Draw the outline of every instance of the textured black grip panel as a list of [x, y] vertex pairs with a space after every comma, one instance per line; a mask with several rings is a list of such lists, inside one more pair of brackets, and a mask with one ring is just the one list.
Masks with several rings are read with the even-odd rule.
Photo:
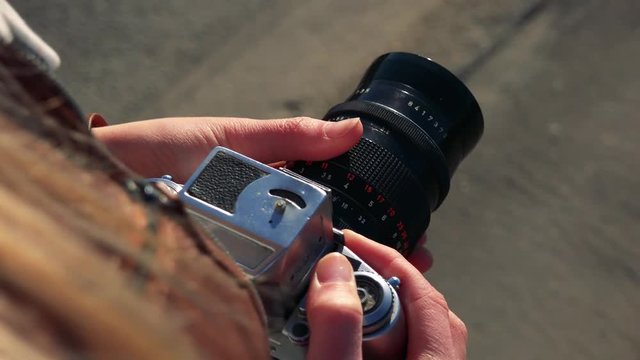
[[237, 199], [240, 194], [249, 184], [262, 177], [269, 174], [242, 161], [223, 152], [218, 152], [205, 167], [187, 191], [187, 193], [196, 198], [231, 213], [234, 213]]

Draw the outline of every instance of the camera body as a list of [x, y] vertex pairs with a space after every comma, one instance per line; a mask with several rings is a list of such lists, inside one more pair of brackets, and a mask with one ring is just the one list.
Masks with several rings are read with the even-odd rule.
[[223, 147], [215, 147], [183, 186], [175, 183], [168, 176], [148, 180], [177, 194], [191, 217], [209, 237], [227, 252], [253, 281], [262, 301], [267, 316], [272, 357], [279, 359], [301, 358], [305, 355], [310, 333], [305, 311], [306, 293], [315, 264], [327, 253], [336, 252], [343, 254], [352, 264], [363, 311], [363, 353], [368, 354], [381, 354], [383, 349], [404, 346], [405, 341], [404, 317], [396, 291], [399, 281], [395, 278], [385, 280], [343, 244], [341, 232], [333, 228], [331, 192], [328, 188], [313, 182], [285, 169], [276, 169]]
[[445, 200], [454, 171], [479, 140], [484, 128], [481, 110], [472, 93], [454, 74], [430, 59], [411, 53], [393, 52], [378, 57], [368, 68], [352, 95], [329, 110], [323, 119], [334, 122], [358, 116], [364, 129], [360, 141], [343, 155], [320, 162], [295, 161], [289, 169], [276, 169], [224, 148], [214, 149], [183, 187], [167, 178], [150, 179], [176, 193], [192, 217], [210, 237], [228, 252], [252, 279], [259, 293], [268, 317], [272, 356], [279, 359], [304, 357], [309, 334], [306, 317], [305, 296], [314, 265], [329, 252], [340, 252], [352, 263], [363, 311], [363, 354], [368, 358], [400, 358], [406, 341], [403, 313], [394, 286], [400, 286], [397, 277], [386, 280], [343, 245], [341, 232], [332, 227], [348, 228], [399, 251], [406, 256], [412, 252], [428, 225], [431, 213]]

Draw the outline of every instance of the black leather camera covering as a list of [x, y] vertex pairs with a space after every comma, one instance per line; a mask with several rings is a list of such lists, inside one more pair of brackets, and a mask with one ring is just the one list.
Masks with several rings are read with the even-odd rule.
[[235, 213], [235, 206], [239, 195], [249, 184], [269, 174], [223, 152], [218, 152], [205, 167], [187, 191], [189, 195], [206, 202], [214, 206], [231, 213]]

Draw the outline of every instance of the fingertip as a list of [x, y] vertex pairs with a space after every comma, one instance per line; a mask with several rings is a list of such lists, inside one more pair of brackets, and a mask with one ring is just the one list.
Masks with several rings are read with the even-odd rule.
[[343, 231], [344, 237], [346, 242], [350, 243], [352, 246], [370, 242], [374, 242], [372, 240], [352, 230], [348, 229], [344, 229]]
[[308, 359], [346, 359], [357, 358], [361, 356], [362, 328], [362, 308], [358, 297], [352, 268], [348, 260], [342, 255], [338, 253], [333, 253], [326, 256], [318, 262], [307, 297], [307, 312], [311, 330]]
[[432, 268], [434, 260], [432, 253], [427, 249], [423, 247], [419, 247], [414, 250], [414, 252], [409, 256], [408, 260], [412, 265], [422, 273], [426, 272]]
[[308, 309], [311, 318], [318, 315], [316, 314], [326, 311], [330, 311], [331, 308], [339, 308], [345, 305], [352, 309], [347, 310], [358, 313], [361, 315], [362, 311], [357, 294], [354, 274], [352, 266], [345, 256], [339, 253], [335, 252], [325, 256], [317, 263], [310, 286], [307, 301]]
[[416, 244], [416, 247], [422, 247], [426, 244], [427, 240], [427, 234], [426, 232], [422, 234], [422, 235], [418, 240]]
[[347, 151], [356, 144], [362, 135], [363, 128], [359, 119], [349, 119], [336, 122], [332, 122], [306, 117], [294, 117], [296, 118], [266, 120], [237, 119], [233, 126], [228, 123], [212, 122], [212, 132], [217, 135], [219, 145], [228, 146], [259, 161], [266, 163], [284, 160], [302, 160], [313, 161], [324, 160], [338, 156]]
[[307, 139], [301, 139], [307, 147], [309, 142], [314, 142], [314, 147], [312, 152], [306, 155], [304, 160], [323, 160], [338, 156], [346, 152], [358, 143], [363, 133], [363, 127], [359, 118], [353, 118], [336, 122], [330, 121], [322, 121], [320, 132], [320, 137], [315, 133], [309, 133]]
[[343, 232], [346, 246], [368, 262], [371, 261], [370, 265], [374, 265], [381, 266], [393, 261], [397, 258], [403, 258], [403, 256], [395, 249], [377, 242], [355, 232], [351, 230], [345, 229]]
[[328, 121], [323, 125], [322, 130], [325, 139], [333, 140], [343, 138], [358, 138], [362, 135], [363, 127], [361, 122], [359, 118], [352, 118], [335, 122], [331, 121]]
[[354, 280], [353, 269], [346, 257], [338, 253], [330, 253], [319, 261], [316, 268], [316, 278], [321, 285], [333, 282], [351, 284]]

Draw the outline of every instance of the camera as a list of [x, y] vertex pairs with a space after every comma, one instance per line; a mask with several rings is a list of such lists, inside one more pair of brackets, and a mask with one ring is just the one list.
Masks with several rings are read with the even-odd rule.
[[358, 292], [363, 308], [363, 351], [364, 355], [380, 355], [383, 349], [405, 347], [404, 316], [396, 290], [400, 285], [398, 278], [384, 279], [343, 244], [341, 229], [349, 228], [409, 256], [428, 225], [431, 212], [438, 208], [448, 193], [451, 176], [459, 164], [478, 142], [483, 130], [483, 118], [478, 104], [471, 92], [455, 75], [430, 59], [407, 53], [389, 53], [379, 57], [370, 66], [354, 92], [346, 101], [331, 108], [324, 119], [332, 122], [359, 116], [364, 128], [362, 139], [351, 150], [336, 158], [318, 162], [295, 161], [284, 168], [276, 169], [222, 147], [215, 148], [183, 186], [166, 177], [148, 180], [176, 193], [193, 220], [238, 263], [253, 281], [261, 298], [267, 315], [272, 356], [277, 359], [300, 358], [304, 356], [309, 336], [305, 306], [305, 295], [314, 265], [328, 252], [340, 252], [353, 266]]
[[333, 228], [331, 192], [328, 188], [305, 179], [286, 169], [276, 169], [223, 147], [216, 147], [207, 157], [184, 185], [174, 183], [169, 176], [146, 180], [177, 194], [190, 216], [211, 240], [220, 244], [252, 280], [259, 294], [267, 316], [272, 358], [281, 359], [304, 358], [310, 333], [306, 318], [305, 295], [314, 266], [328, 252], [339, 252], [347, 258], [353, 267], [358, 294], [363, 308], [363, 353], [375, 354], [394, 346], [403, 346], [405, 334], [403, 313], [396, 290], [401, 285], [397, 278], [384, 279], [343, 244], [341, 231]]
[[334, 207], [333, 220], [335, 227], [343, 229], [348, 228], [397, 250], [406, 256], [410, 254], [429, 224], [431, 212], [435, 211], [447, 195], [451, 178], [457, 167], [476, 145], [483, 131], [483, 117], [477, 101], [464, 83], [448, 70], [430, 59], [408, 53], [395, 52], [382, 55], [371, 64], [355, 90], [347, 100], [330, 109], [323, 119], [331, 122], [359, 116], [364, 128], [362, 139], [350, 151], [336, 158], [319, 162], [295, 162], [290, 169], [307, 178], [331, 188]]

